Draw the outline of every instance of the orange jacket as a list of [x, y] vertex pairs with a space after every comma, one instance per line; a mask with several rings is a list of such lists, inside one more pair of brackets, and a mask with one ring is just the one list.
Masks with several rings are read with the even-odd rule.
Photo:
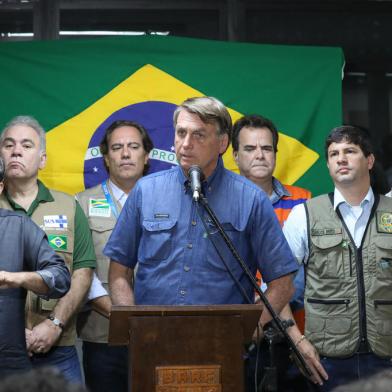
[[[273, 205], [274, 210], [279, 221], [282, 227], [289, 214], [292, 208], [298, 204], [304, 203], [307, 200], [311, 198], [311, 192], [303, 188], [298, 187], [289, 185], [283, 185], [286, 189], [292, 196], [284, 196], [275, 203]], [[293, 315], [298, 326], [303, 334], [304, 328], [304, 308], [293, 311]], [[257, 273], [257, 279], [261, 284], [261, 276], [258, 270]]]

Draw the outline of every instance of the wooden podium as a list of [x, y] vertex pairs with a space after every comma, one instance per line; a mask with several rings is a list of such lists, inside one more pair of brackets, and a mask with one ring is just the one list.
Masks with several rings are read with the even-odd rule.
[[130, 392], [244, 392], [244, 345], [249, 343], [262, 312], [262, 305], [216, 305], [206, 306], [113, 306], [110, 319], [109, 345], [129, 345], [129, 367]]

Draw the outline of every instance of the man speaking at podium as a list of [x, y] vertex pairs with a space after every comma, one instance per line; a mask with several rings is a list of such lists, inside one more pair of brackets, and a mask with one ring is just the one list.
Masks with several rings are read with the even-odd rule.
[[[277, 313], [288, 303], [293, 293], [292, 275], [297, 269], [297, 263], [292, 255], [268, 198], [259, 188], [247, 179], [225, 169], [221, 156], [227, 149], [230, 139], [232, 122], [228, 111], [220, 101], [211, 97], [189, 98], [174, 111], [175, 149], [179, 166], [169, 170], [156, 173], [140, 179], [129, 196], [104, 251], [110, 259], [109, 286], [114, 305], [192, 305], [253, 303], [254, 293], [251, 283], [229, 251], [210, 219], [192, 195], [190, 180], [188, 173], [191, 166], [197, 165], [205, 179], [201, 184], [201, 190], [239, 253], [253, 274], [259, 269], [268, 285], [266, 295]], [[133, 290], [129, 282], [130, 271], [138, 266]], [[270, 320], [269, 312], [263, 312], [260, 321], [261, 326]]]

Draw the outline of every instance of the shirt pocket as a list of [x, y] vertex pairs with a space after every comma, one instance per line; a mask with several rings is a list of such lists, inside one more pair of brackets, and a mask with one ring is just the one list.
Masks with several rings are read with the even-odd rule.
[[325, 235], [321, 236], [311, 236], [311, 242], [313, 247], [312, 252], [315, 255], [309, 259], [314, 263], [312, 268], [320, 279], [327, 279], [342, 278], [346, 275], [345, 272], [343, 257], [343, 239], [342, 235]]
[[[242, 270], [237, 260], [235, 260], [218, 230], [214, 224], [208, 220], [207, 225], [210, 234], [205, 238], [208, 242], [207, 249], [206, 267], [216, 270], [221, 270], [228, 271], [224, 263], [225, 261], [233, 273], [235, 271], [237, 276]], [[221, 224], [225, 232], [234, 245], [237, 251], [239, 251], [243, 248], [242, 243], [243, 239], [241, 235], [242, 232], [240, 228], [235, 227], [233, 223], [229, 222], [223, 222]], [[220, 256], [221, 255], [224, 261], [223, 262]]]
[[140, 261], [148, 263], [149, 262], [163, 261], [167, 259], [172, 252], [173, 233], [177, 222], [176, 220], [171, 219], [169, 220], [143, 220], [143, 233], [141, 243], [141, 252], [139, 256]]

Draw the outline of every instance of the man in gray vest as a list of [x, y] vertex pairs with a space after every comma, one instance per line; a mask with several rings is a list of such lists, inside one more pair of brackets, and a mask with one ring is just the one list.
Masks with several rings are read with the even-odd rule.
[[82, 383], [80, 366], [75, 347], [76, 331], [75, 316], [90, 286], [93, 269], [96, 263], [93, 245], [87, 219], [74, 197], [61, 192], [50, 190], [38, 179], [38, 173], [46, 164], [46, 143], [44, 130], [34, 118], [27, 116], [18, 116], [7, 124], [0, 137], [0, 151], [5, 163], [7, 181], [5, 191], [0, 198], [0, 207], [21, 212], [31, 217], [34, 222], [44, 230], [48, 237], [49, 243], [56, 252], [63, 257], [72, 275], [71, 287], [68, 293], [58, 301], [47, 301], [29, 292], [27, 300], [26, 338], [28, 349], [32, 355], [33, 366], [54, 366], [60, 369], [68, 380]]
[[[320, 373], [318, 354], [329, 378], [320, 389], [328, 392], [336, 386], [356, 379], [365, 378], [383, 369], [392, 369], [392, 199], [374, 193], [370, 185], [370, 172], [375, 162], [373, 149], [368, 136], [363, 130], [350, 126], [342, 126], [333, 129], [327, 138], [325, 149], [328, 169], [335, 186], [334, 192], [320, 196], [294, 208], [284, 226], [284, 233], [296, 258], [305, 264], [306, 277], [305, 296], [305, 335], [301, 335], [296, 327], [289, 328], [289, 333], [310, 364]], [[309, 342], [313, 344], [316, 350], [312, 348]]]
[[[30, 219], [14, 212], [0, 209], [0, 248], [2, 256], [0, 262], [0, 379], [9, 374], [28, 370], [31, 366], [26, 349], [25, 336], [24, 309], [26, 297], [26, 290], [30, 290], [36, 293], [49, 298], [57, 298], [63, 296], [67, 291], [70, 285], [70, 276], [64, 262], [50, 247], [43, 231], [38, 228]], [[4, 163], [0, 157], [0, 194], [2, 193], [4, 184]]]
[[[106, 181], [77, 195], [78, 200], [88, 219], [94, 243], [97, 260], [97, 275], [107, 290], [108, 284], [109, 258], [104, 255], [102, 251], [114, 227], [120, 212], [130, 192], [138, 179], [142, 177], [148, 170], [148, 156], [153, 147], [152, 141], [144, 128], [140, 125], [132, 121], [120, 120], [113, 123], [108, 127], [100, 145], [100, 149], [109, 177]], [[91, 392], [128, 392], [128, 387], [128, 352], [125, 346], [108, 346], [108, 334], [109, 324], [108, 319], [94, 310], [79, 313], [78, 324], [79, 335], [83, 340], [83, 362], [86, 384]], [[108, 294], [98, 297], [89, 303], [102, 314], [110, 312], [111, 302]], [[89, 290], [92, 297], [98, 295]]]

